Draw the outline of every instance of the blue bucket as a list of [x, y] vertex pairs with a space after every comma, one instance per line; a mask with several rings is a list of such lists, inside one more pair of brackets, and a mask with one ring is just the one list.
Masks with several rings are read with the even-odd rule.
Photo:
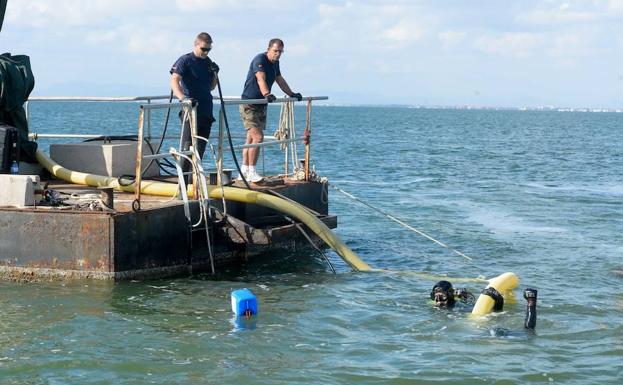
[[246, 316], [256, 315], [258, 311], [258, 307], [257, 300], [256, 296], [248, 289], [245, 288], [243, 289], [234, 290], [231, 294], [231, 300], [232, 310], [236, 316], [248, 315]]

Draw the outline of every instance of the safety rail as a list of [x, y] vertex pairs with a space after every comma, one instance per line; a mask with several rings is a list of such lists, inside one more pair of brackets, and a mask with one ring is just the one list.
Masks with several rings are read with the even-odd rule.
[[[139, 118], [140, 134], [140, 142], [143, 138], [148, 140], [152, 139], [151, 111], [157, 109], [175, 108], [176, 109], [183, 108], [183, 103], [178, 102], [160, 103], [151, 103], [157, 101], [170, 100], [171, 95], [156, 95], [154, 96], [120, 97], [89, 97], [67, 96], [41, 97], [31, 97], [25, 104], [26, 112], [29, 117], [28, 106], [29, 101], [46, 102], [147, 102], [140, 105], [141, 114]], [[305, 157], [304, 164], [305, 180], [309, 180], [310, 170], [310, 151], [311, 113], [312, 101], [327, 100], [327, 96], [307, 96], [302, 98], [301, 102], [306, 102], [307, 106], [306, 112], [305, 133], [304, 137], [279, 139], [269, 135], [265, 135], [265, 141], [261, 143], [235, 145], [232, 150], [248, 148], [260, 148], [277, 145], [293, 145], [297, 142], [305, 142]], [[224, 145], [225, 131], [225, 120], [223, 108], [219, 113], [218, 148], [216, 157], [217, 183], [221, 184], [221, 176], [223, 168], [223, 151], [232, 149], [229, 145]], [[30, 133], [28, 138], [35, 140], [42, 138], [77, 138], [90, 139], [104, 137], [107, 135], [83, 134], [48, 134]], [[245, 99], [227, 96], [222, 98], [222, 103], [226, 106], [246, 104], [270, 104], [266, 99]], [[283, 97], [275, 100], [272, 105], [299, 101], [295, 98]], [[288, 164], [286, 158], [284, 174], [288, 175]], [[178, 137], [164, 137], [160, 139], [175, 139]], [[220, 102], [221, 98], [213, 97], [216, 102]], [[234, 138], [242, 138], [235, 134]], [[194, 139], [194, 135], [190, 135]]]

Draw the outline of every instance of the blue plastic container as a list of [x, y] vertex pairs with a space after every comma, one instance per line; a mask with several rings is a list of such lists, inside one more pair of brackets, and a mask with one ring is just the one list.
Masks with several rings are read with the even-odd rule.
[[258, 306], [256, 297], [250, 290], [245, 288], [236, 290], [231, 293], [231, 298], [232, 310], [237, 316], [250, 315], [256, 315], [258, 311]]

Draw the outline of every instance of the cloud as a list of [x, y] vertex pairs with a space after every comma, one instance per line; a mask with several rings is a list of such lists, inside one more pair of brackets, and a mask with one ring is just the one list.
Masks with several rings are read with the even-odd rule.
[[369, 49], [392, 50], [401, 49], [422, 39], [430, 29], [429, 25], [431, 21], [410, 2], [385, 3], [365, 2], [359, 3], [348, 2], [338, 5], [322, 3], [317, 6], [317, 16], [316, 23], [310, 28], [314, 36], [322, 37], [326, 41], [331, 41], [351, 48], [355, 45], [362, 49], [362, 54], [367, 54]]
[[438, 39], [441, 43], [443, 49], [449, 49], [454, 47], [460, 44], [464, 41], [466, 36], [466, 32], [458, 31], [445, 31], [438, 34]]
[[543, 39], [542, 35], [534, 33], [504, 33], [498, 36], [486, 35], [482, 36], [475, 41], [475, 47], [480, 50], [487, 53], [520, 58], [532, 56], [543, 43]]
[[126, 1], [122, 0], [91, 0], [87, 1], [71, 0], [39, 0], [37, 1], [11, 1], [8, 6], [6, 15], [7, 21], [15, 25], [21, 25], [36, 28], [48, 28], [74, 26], [85, 26], [108, 23], [113, 16], [143, 9], [150, 3], [145, 0]]
[[194, 12], [203, 10], [226, 9], [238, 9], [244, 6], [245, 2], [240, 0], [175, 0], [176, 7], [183, 11], [189, 11]]
[[418, 25], [412, 21], [405, 20], [401, 20], [396, 24], [384, 30], [381, 34], [382, 38], [387, 40], [391, 43], [395, 43], [404, 44], [416, 41], [422, 37], [423, 33], [422, 29]]
[[546, 2], [533, 9], [517, 13], [515, 20], [520, 23], [547, 26], [558, 25], [574, 25], [586, 23], [596, 23], [611, 20], [616, 17], [623, 15], [623, 1], [619, 0], [612, 0], [608, 1], [598, 0], [593, 1], [554, 1]]
[[256, 0], [252, 1], [244, 0], [175, 0], [175, 4], [178, 9], [184, 11], [193, 12], [209, 10], [221, 10], [230, 12], [233, 11], [255, 9], [281, 9], [292, 5], [293, 2], [281, 0]]

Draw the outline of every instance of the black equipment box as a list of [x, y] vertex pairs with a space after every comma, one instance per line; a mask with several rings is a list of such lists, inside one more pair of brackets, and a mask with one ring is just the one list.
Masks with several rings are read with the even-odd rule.
[[13, 127], [0, 123], [0, 173], [9, 173], [12, 161], [17, 159], [19, 162], [18, 155], [19, 137], [17, 129]]

